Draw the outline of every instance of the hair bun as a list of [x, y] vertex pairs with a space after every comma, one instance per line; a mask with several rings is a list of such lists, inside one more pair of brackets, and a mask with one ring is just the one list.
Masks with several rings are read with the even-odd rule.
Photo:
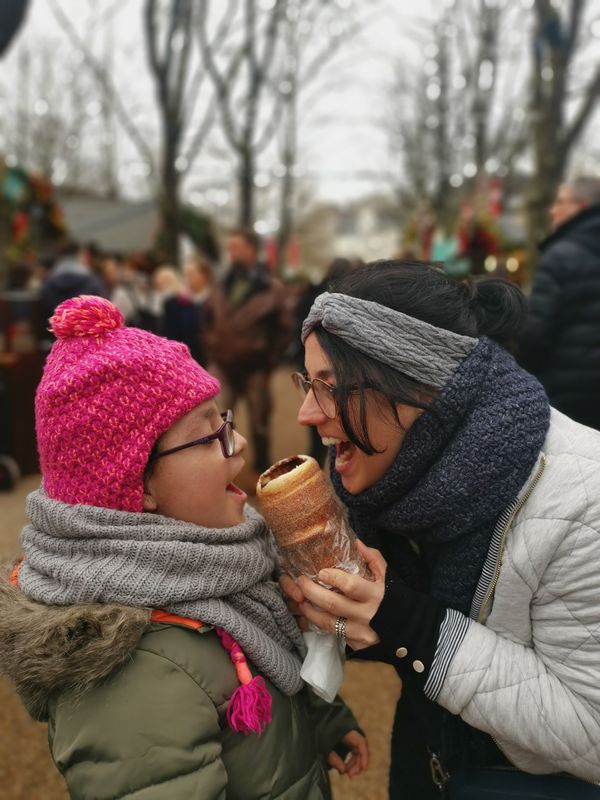
[[118, 308], [106, 299], [91, 295], [81, 295], [81, 296], [67, 300], [58, 306], [50, 321], [51, 330], [59, 340], [73, 337], [98, 336], [123, 326], [125, 321]]
[[520, 288], [513, 283], [501, 278], [485, 278], [473, 283], [475, 294], [470, 304], [477, 320], [478, 334], [487, 336], [511, 351], [515, 347], [522, 332], [527, 316], [527, 302]]

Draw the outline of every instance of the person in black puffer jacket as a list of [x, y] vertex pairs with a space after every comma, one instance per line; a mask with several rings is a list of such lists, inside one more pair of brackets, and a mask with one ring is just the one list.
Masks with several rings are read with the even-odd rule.
[[53, 315], [56, 307], [68, 299], [82, 295], [91, 295], [106, 297], [108, 291], [98, 276], [91, 269], [91, 254], [87, 248], [74, 241], [67, 241], [60, 248], [57, 254], [55, 262], [42, 286], [41, 293], [42, 308], [49, 325], [49, 320]]
[[541, 256], [530, 299], [529, 317], [521, 343], [520, 360], [523, 366], [540, 379], [552, 405], [580, 423], [600, 430], [600, 178], [580, 178], [560, 187], [550, 213], [554, 231], [540, 246]]

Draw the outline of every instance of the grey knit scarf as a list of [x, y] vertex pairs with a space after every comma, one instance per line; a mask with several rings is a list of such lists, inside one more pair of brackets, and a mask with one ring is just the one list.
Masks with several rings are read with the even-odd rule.
[[438, 388], [443, 388], [461, 363], [477, 345], [478, 339], [447, 331], [374, 302], [343, 294], [325, 292], [318, 296], [303, 324], [302, 343], [319, 323], [327, 331], [337, 336], [358, 350], [394, 368], [417, 381]]
[[292, 695], [302, 689], [300, 653], [303, 649], [303, 638], [272, 577], [276, 561], [271, 535], [262, 517], [247, 504], [244, 522], [231, 528], [211, 529], [149, 513], [134, 513], [82, 505], [69, 505], [49, 498], [42, 488], [27, 496], [27, 511], [30, 522], [22, 531], [21, 539], [24, 558], [19, 574], [19, 587], [29, 597], [44, 604], [111, 603], [159, 609], [221, 627], [237, 640], [250, 660], [285, 694]]

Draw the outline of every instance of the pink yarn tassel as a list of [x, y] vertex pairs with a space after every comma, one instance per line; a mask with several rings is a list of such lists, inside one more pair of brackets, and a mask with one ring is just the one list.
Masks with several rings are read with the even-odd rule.
[[236, 673], [241, 685], [235, 690], [229, 701], [227, 709], [227, 718], [230, 728], [236, 732], [240, 732], [246, 735], [253, 732], [260, 735], [266, 726], [272, 719], [272, 699], [261, 676], [252, 677], [243, 652], [233, 637], [221, 628], [216, 627], [216, 631], [219, 636], [224, 647], [229, 651], [230, 657], [236, 669]]
[[252, 733], [261, 734], [266, 725], [270, 723], [272, 719], [271, 711], [272, 699], [261, 676], [257, 676], [248, 684], [240, 685], [234, 692], [229, 701], [227, 709], [227, 718], [230, 728], [245, 735]]

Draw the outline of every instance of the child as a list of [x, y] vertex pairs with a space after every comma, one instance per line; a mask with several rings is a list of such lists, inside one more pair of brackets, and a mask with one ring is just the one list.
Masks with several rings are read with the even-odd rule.
[[[186, 346], [125, 326], [120, 313], [108, 300], [83, 295], [60, 305], [50, 323], [57, 338], [36, 395], [36, 419], [43, 485], [27, 498], [29, 524], [22, 533], [23, 560], [7, 582], [0, 583], [0, 664], [15, 682], [27, 708], [36, 719], [48, 721], [50, 750], [73, 798], [156, 800], [232, 798], [329, 798], [326, 763], [353, 777], [367, 767], [367, 744], [350, 712], [339, 702], [327, 706], [308, 691], [300, 677], [302, 638], [273, 580], [275, 561], [269, 529], [233, 482], [242, 468], [245, 439], [233, 430], [231, 411], [222, 420], [214, 400], [220, 384], [192, 359]], [[339, 745], [352, 755], [346, 763], [333, 749]]]

